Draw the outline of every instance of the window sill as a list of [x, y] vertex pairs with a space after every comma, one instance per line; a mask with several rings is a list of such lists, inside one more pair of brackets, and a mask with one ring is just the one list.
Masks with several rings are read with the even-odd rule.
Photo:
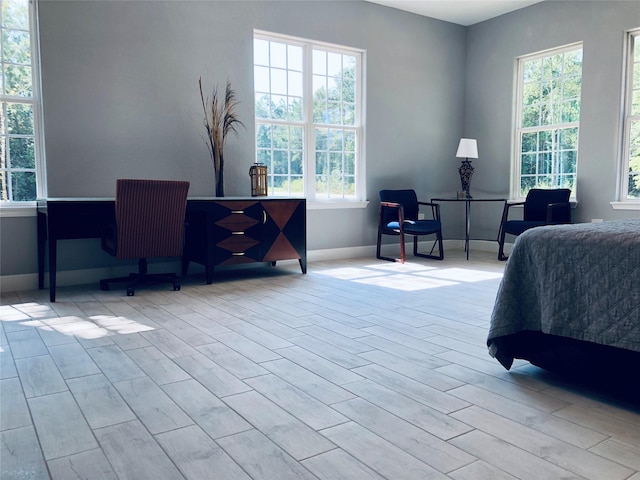
[[8, 203], [0, 203], [0, 218], [21, 217], [33, 217], [37, 215], [37, 204], [34, 200], [34, 202]]
[[626, 201], [627, 202], [618, 201], [616, 202], [610, 202], [610, 204], [614, 210], [640, 210], [640, 201], [638, 202]]
[[339, 209], [359, 209], [366, 208], [370, 202], [368, 201], [347, 201], [342, 200], [338, 201], [323, 201], [325, 202], [317, 201], [307, 201], [307, 210], [316, 210]]

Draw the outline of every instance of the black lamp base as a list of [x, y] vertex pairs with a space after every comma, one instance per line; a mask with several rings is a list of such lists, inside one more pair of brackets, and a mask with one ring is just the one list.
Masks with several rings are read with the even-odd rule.
[[466, 159], [461, 161], [461, 165], [458, 170], [459, 171], [462, 189], [465, 192], [466, 198], [472, 198], [470, 194], [470, 183], [474, 170], [470, 160]]

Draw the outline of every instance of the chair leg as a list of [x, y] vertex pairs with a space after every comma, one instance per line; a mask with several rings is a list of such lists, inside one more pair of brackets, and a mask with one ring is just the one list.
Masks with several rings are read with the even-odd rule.
[[440, 231], [437, 235], [437, 239], [439, 247], [439, 255], [437, 258], [437, 259], [442, 260], [444, 259], [443, 240], [442, 234]]
[[376, 258], [388, 261], [392, 261], [393, 262], [398, 261], [394, 258], [382, 256], [381, 252], [382, 236], [382, 232], [380, 228], [378, 230], [377, 240], [376, 257]]
[[171, 283], [175, 292], [181, 289], [180, 280], [178, 276], [174, 272], [168, 273], [149, 274], [147, 267], [147, 260], [143, 258], [138, 260], [138, 272], [129, 274], [128, 276], [100, 280], [100, 289], [106, 291], [110, 289], [110, 283], [126, 283], [126, 290], [127, 296], [134, 296], [135, 288], [139, 285], [146, 283], [154, 282]]
[[403, 235], [400, 235], [400, 241], [401, 257], [400, 259], [389, 257], [384, 256], [381, 254], [382, 232], [379, 228], [378, 231], [377, 243], [376, 252], [376, 258], [379, 259], [394, 262], [401, 261], [403, 264], [405, 260]]
[[401, 255], [400, 258], [400, 262], [404, 264], [406, 260], [405, 241], [404, 235], [402, 232], [400, 235], [400, 251]]
[[502, 229], [501, 231], [498, 240], [499, 247], [498, 252], [498, 260], [502, 261], [506, 261], [508, 257], [504, 254], [504, 246], [506, 231], [505, 233]]
[[380, 227], [378, 228], [377, 239], [376, 259], [380, 259], [384, 258], [381, 256], [381, 247], [382, 235]]
[[441, 234], [437, 234], [437, 238], [434, 244], [434, 248], [437, 242], [439, 251], [438, 250], [438, 255], [432, 255], [433, 247], [430, 254], [420, 253], [418, 251], [418, 241], [419, 237], [415, 236], [414, 239], [414, 247], [413, 252], [415, 256], [439, 260], [443, 260], [444, 256], [443, 251], [443, 242]]
[[138, 275], [142, 277], [142, 276], [147, 275], [148, 270], [147, 266], [147, 262], [146, 258], [140, 258], [138, 262]]

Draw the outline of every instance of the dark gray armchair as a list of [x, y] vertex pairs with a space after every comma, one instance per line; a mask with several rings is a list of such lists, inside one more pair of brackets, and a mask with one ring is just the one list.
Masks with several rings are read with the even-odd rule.
[[[504, 246], [506, 233], [517, 236], [527, 230], [538, 226], [571, 223], [570, 189], [560, 188], [562, 189], [530, 189], [524, 202], [506, 203], [504, 208], [497, 241], [499, 245], [498, 260], [504, 260], [508, 259], [504, 254]], [[523, 220], [508, 220], [509, 209], [517, 205], [523, 205]]]
[[[383, 190], [379, 192], [380, 199], [376, 258], [396, 262], [395, 258], [381, 256], [381, 245], [383, 235], [400, 236], [400, 260], [403, 264], [406, 260], [405, 245], [405, 235], [413, 236], [413, 255], [422, 257], [440, 260], [444, 259], [439, 205], [427, 202], [419, 202], [415, 191], [410, 189], [402, 190]], [[418, 240], [420, 236], [435, 235], [436, 241], [429, 254], [418, 253]], [[430, 207], [429, 218], [419, 219], [419, 210], [420, 206]], [[438, 246], [438, 254], [433, 254], [436, 242]]]

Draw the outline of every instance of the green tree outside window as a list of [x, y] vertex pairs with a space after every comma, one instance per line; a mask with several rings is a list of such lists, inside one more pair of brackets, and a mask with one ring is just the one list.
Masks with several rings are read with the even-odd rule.
[[30, 9], [28, 0], [0, 0], [0, 37], [1, 41], [0, 58], [0, 201], [32, 201], [36, 199], [36, 150], [34, 112], [35, 104], [33, 90], [32, 39], [30, 28]]
[[[325, 48], [300, 39], [287, 40], [266, 35], [254, 38], [254, 80], [256, 127], [256, 161], [268, 166], [268, 190], [270, 194], [302, 196], [317, 200], [355, 198], [359, 157], [358, 146], [360, 125], [357, 99], [358, 79], [358, 57], [343, 51], [342, 46], [335, 49]], [[314, 191], [311, 195], [305, 189], [305, 185]]]
[[561, 49], [555, 52], [520, 59], [519, 104], [520, 117], [518, 128], [519, 162], [520, 182], [516, 196], [525, 197], [530, 188], [569, 188], [575, 193], [577, 167], [582, 73], [582, 46]]
[[627, 118], [628, 137], [629, 143], [627, 147], [628, 151], [628, 187], [627, 198], [632, 199], [640, 199], [640, 32], [635, 32], [630, 38], [630, 47], [633, 53], [629, 61], [629, 68], [631, 68], [628, 108], [629, 114]]

